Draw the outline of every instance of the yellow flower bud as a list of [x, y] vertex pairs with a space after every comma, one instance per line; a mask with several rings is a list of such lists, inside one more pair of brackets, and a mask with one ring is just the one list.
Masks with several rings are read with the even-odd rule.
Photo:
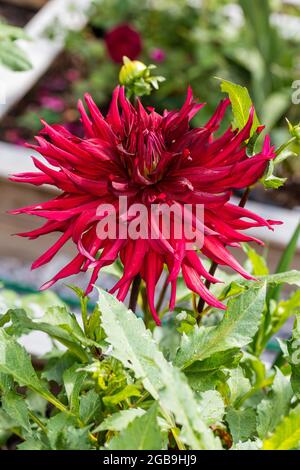
[[122, 67], [120, 71], [119, 77], [119, 81], [121, 85], [127, 85], [133, 82], [135, 78], [140, 78], [144, 74], [147, 69], [147, 66], [143, 63], [139, 61], [135, 60], [136, 61], [132, 61], [126, 57], [124, 57], [123, 62], [124, 60], [124, 64]]

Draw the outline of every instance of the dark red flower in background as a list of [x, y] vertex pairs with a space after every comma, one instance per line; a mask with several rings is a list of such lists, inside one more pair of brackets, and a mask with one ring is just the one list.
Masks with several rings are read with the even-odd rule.
[[[61, 194], [50, 201], [14, 211], [46, 218], [47, 222], [41, 228], [19, 235], [33, 239], [51, 232], [62, 233], [56, 243], [33, 264], [34, 269], [49, 262], [69, 239], [77, 245], [78, 255], [43, 287], [48, 288], [60, 279], [92, 269], [92, 275], [86, 292], [91, 291], [103, 266], [111, 265], [119, 256], [124, 266], [124, 273], [111, 292], [118, 292], [119, 300], [124, 300], [136, 275], [140, 274], [146, 285], [150, 309], [155, 319], [159, 323], [154, 304], [155, 290], [164, 267], [168, 269], [171, 288], [170, 310], [174, 308], [176, 297], [176, 283], [181, 270], [186, 286], [199, 295], [209, 304], [218, 308], [225, 308], [204, 285], [204, 279], [214, 282], [219, 282], [206, 271], [196, 250], [188, 248], [186, 238], [165, 240], [157, 227], [159, 237], [155, 240], [107, 239], [102, 241], [97, 235], [97, 224], [101, 217], [96, 213], [99, 204], [108, 203], [118, 206], [119, 196], [127, 196], [129, 204], [142, 203], [150, 209], [153, 203], [175, 204], [182, 210], [185, 203], [195, 205], [203, 204], [205, 208], [204, 225], [191, 214], [191, 225], [204, 233], [204, 243], [200, 250], [203, 255], [220, 265], [228, 266], [246, 278], [251, 278], [225, 246], [238, 247], [240, 242], [259, 241], [240, 232], [248, 228], [264, 226], [269, 228], [278, 222], [264, 220], [259, 216], [230, 202], [233, 190], [245, 188], [254, 183], [261, 177], [270, 159], [275, 157], [274, 148], [270, 146], [270, 138], [266, 137], [261, 152], [249, 159], [244, 142], [249, 138], [253, 120], [253, 108], [245, 127], [239, 132], [230, 128], [219, 138], [214, 137], [230, 102], [227, 98], [221, 102], [212, 118], [200, 128], [190, 128], [190, 121], [203, 105], [194, 101], [190, 88], [184, 106], [178, 111], [165, 112], [162, 116], [153, 109], [145, 110], [140, 101], [135, 108], [125, 97], [124, 89], [116, 87], [107, 117], [103, 116], [89, 95], [85, 97], [90, 117], [80, 101], [79, 107], [85, 132], [85, 139], [77, 138], [60, 126], [50, 126], [46, 124], [34, 147], [47, 160], [51, 167], [34, 157], [33, 161], [39, 171], [14, 176], [12, 180], [36, 185], [49, 184], [59, 188]], [[149, 225], [155, 224], [150, 215]]]
[[108, 52], [112, 60], [117, 63], [122, 63], [124, 55], [130, 59], [134, 60], [138, 58], [141, 53], [142, 49], [142, 42], [140, 34], [129, 25], [123, 24], [112, 29], [106, 33], [105, 37], [105, 41]]

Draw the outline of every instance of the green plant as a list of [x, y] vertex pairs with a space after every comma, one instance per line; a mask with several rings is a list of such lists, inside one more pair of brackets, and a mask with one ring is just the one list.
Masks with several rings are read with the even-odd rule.
[[[8, 292], [1, 292], [2, 304], [9, 308], [0, 318], [0, 388], [1, 392], [0, 431], [2, 447], [12, 435], [19, 449], [102, 449], [220, 449], [298, 449], [300, 444], [298, 429], [300, 392], [298, 379], [300, 291], [296, 291], [289, 300], [273, 302], [271, 324], [283, 323], [287, 317], [284, 305], [293, 305], [288, 314], [296, 314], [297, 318], [292, 338], [286, 343], [279, 342], [283, 353], [281, 364], [268, 370], [261, 359], [262, 349], [257, 349], [255, 338], [261, 327], [271, 286], [280, 286], [286, 283], [300, 286], [300, 273], [295, 271], [261, 276], [255, 284], [236, 279], [224, 286], [221, 296], [228, 304], [228, 310], [222, 319], [217, 311], [212, 311], [204, 318], [201, 326], [186, 324], [186, 314], [180, 314], [172, 320], [166, 320], [161, 328], [151, 326], [151, 331], [146, 329], [143, 322], [112, 296], [100, 290], [96, 308], [87, 316], [85, 300], [83, 304], [84, 325], [64, 306], [58, 305], [50, 307], [42, 303], [43, 316], [37, 318], [24, 302], [23, 308], [15, 308]], [[19, 337], [33, 331], [45, 331], [53, 341], [53, 350], [32, 363], [28, 353], [16, 342]], [[263, 260], [249, 256], [253, 271], [257, 271]], [[40, 303], [42, 299], [38, 294], [31, 302]]]
[[1, 63], [10, 69], [16, 71], [26, 71], [30, 69], [32, 65], [21, 48], [16, 43], [17, 40], [22, 39], [29, 39], [22, 29], [16, 27], [10, 26], [0, 21], [0, 63]]

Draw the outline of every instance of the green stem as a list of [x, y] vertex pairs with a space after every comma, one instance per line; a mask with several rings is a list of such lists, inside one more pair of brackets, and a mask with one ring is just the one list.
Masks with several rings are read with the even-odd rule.
[[278, 156], [292, 144], [295, 142], [296, 142], [297, 138], [296, 137], [292, 137], [289, 141], [283, 144], [277, 149], [275, 153], [276, 153], [276, 156]]
[[33, 421], [38, 425], [45, 434], [47, 434], [47, 429], [42, 422], [37, 416], [35, 416], [33, 412], [29, 411], [28, 412], [29, 416], [31, 419]]
[[138, 298], [141, 282], [141, 276], [138, 274], [135, 278], [133, 282], [132, 287], [129, 305], [129, 309], [133, 311], [135, 314], [137, 305]]
[[159, 312], [163, 304], [168, 287], [168, 277], [167, 275], [162, 288], [160, 294], [156, 307], [156, 311], [158, 312], [159, 315]]

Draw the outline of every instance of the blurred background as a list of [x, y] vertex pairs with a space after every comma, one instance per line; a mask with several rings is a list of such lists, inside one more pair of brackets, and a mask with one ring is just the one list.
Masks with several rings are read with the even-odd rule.
[[[30, 264], [51, 243], [48, 237], [33, 243], [10, 235], [14, 233], [25, 231], [37, 226], [40, 222], [28, 218], [7, 216], [6, 210], [48, 199], [52, 190], [45, 188], [33, 188], [11, 183], [7, 180], [9, 174], [31, 168], [28, 150], [23, 147], [25, 142], [31, 142], [40, 129], [40, 117], [51, 123], [62, 123], [74, 133], [80, 136], [82, 131], [78, 121], [77, 100], [87, 91], [91, 93], [99, 106], [105, 111], [116, 83], [123, 55], [156, 65], [158, 74], [167, 78], [159, 90], [143, 100], [159, 110], [181, 106], [188, 85], [192, 86], [195, 96], [208, 104], [193, 121], [196, 126], [206, 121], [222, 97], [217, 76], [248, 87], [261, 121], [272, 135], [273, 142], [278, 146], [289, 138], [286, 117], [294, 124], [300, 122], [300, 104], [293, 104], [292, 96], [297, 97], [297, 82], [300, 78], [300, 0], [292, 0], [47, 0], [0, 0], [0, 82], [3, 98], [0, 105], [0, 166], [1, 188], [0, 233], [0, 280], [5, 286], [27, 291], [33, 290], [53, 275], [67, 260], [58, 256], [54, 263], [36, 273], [30, 272]], [[284, 218], [286, 225], [274, 237], [267, 239], [271, 266], [275, 265], [299, 218], [300, 198], [300, 170], [299, 145], [294, 146], [295, 157], [278, 166], [278, 176], [288, 178], [286, 185], [275, 192], [259, 188], [252, 193], [252, 201], [257, 211], [269, 218]], [[7, 24], [22, 28], [22, 33], [11, 35], [10, 46], [1, 33]], [[58, 292], [68, 295], [64, 286], [57, 286]], [[65, 250], [64, 258], [70, 257], [72, 248]], [[293, 262], [299, 267], [299, 255]]]

